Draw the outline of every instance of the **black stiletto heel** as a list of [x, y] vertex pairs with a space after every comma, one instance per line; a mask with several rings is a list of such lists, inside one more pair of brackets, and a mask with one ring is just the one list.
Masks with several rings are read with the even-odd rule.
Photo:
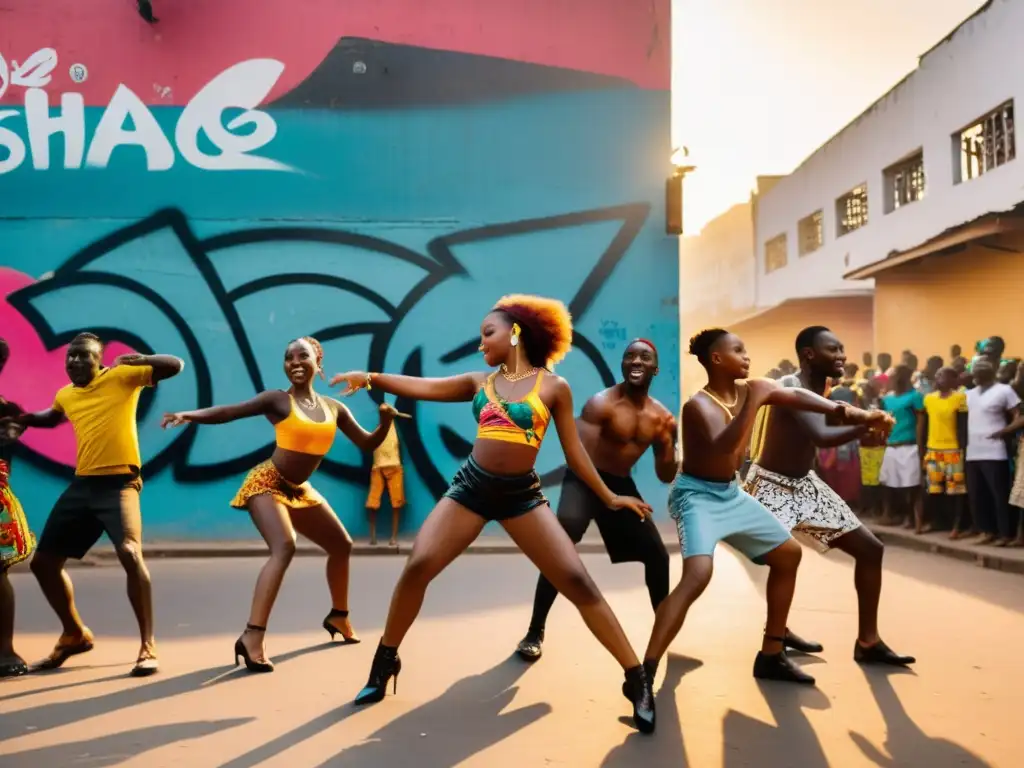
[[355, 705], [362, 705], [380, 702], [385, 697], [387, 684], [393, 677], [393, 692], [397, 695], [397, 680], [402, 667], [401, 660], [398, 655], [398, 649], [384, 646], [381, 640], [376, 650], [367, 684], [357, 695], [354, 701]]
[[350, 637], [344, 635], [343, 631], [339, 629], [330, 622], [330, 618], [347, 618], [349, 614], [348, 610], [341, 610], [333, 609], [323, 621], [322, 626], [330, 635], [332, 642], [336, 634], [340, 634], [343, 639], [343, 644], [357, 644], [362, 641], [354, 635]]
[[[253, 660], [240, 637], [234, 645], [234, 663], [236, 667], [239, 666], [239, 657], [243, 660], [248, 671], [260, 673], [268, 673], [274, 671], [274, 666], [270, 661], [262, 662]], [[265, 632], [267, 628], [249, 624], [247, 624], [246, 630], [261, 632]]]

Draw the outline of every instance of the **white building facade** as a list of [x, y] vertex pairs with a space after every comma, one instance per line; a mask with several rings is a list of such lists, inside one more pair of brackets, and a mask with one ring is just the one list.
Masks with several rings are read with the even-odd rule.
[[[917, 68], [792, 172], [757, 197], [754, 208], [755, 303], [763, 312], [802, 301], [827, 300], [805, 324], [828, 321], [820, 315], [848, 300], [846, 319], [855, 326], [868, 322], [873, 326], [857, 351], [911, 349], [920, 355], [944, 354], [954, 342], [968, 350], [975, 340], [991, 334], [1020, 335], [1016, 345], [1024, 352], [1024, 316], [1017, 317], [1019, 302], [1000, 302], [999, 287], [1024, 280], [1024, 245], [1019, 206], [1024, 199], [1024, 162], [1018, 158], [1015, 109], [1024, 102], [1024, 0], [990, 0], [921, 58]], [[962, 332], [919, 329], [942, 303], [974, 302], [984, 305], [959, 319]], [[873, 304], [864, 318], [864, 298], [873, 294]]]

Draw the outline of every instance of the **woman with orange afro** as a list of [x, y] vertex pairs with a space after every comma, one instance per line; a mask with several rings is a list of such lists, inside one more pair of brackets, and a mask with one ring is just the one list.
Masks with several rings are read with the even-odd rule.
[[306, 337], [291, 341], [284, 355], [284, 371], [291, 385], [287, 391], [268, 390], [243, 403], [168, 414], [163, 417], [163, 427], [187, 424], [221, 424], [253, 416], [263, 416], [275, 427], [276, 445], [273, 456], [250, 471], [230, 506], [248, 510], [254, 524], [269, 547], [270, 556], [258, 575], [248, 626], [234, 646], [236, 665], [241, 657], [250, 672], [272, 672], [275, 666], [267, 660], [264, 643], [267, 622], [286, 570], [295, 552], [296, 530], [327, 551], [327, 580], [333, 606], [322, 625], [331, 636], [340, 633], [345, 643], [359, 642], [348, 620], [349, 561], [353, 541], [325, 499], [308, 482], [331, 447], [338, 429], [363, 451], [371, 452], [382, 443], [397, 412], [391, 405], [381, 404], [379, 427], [370, 434], [358, 424], [347, 407], [331, 398], [321, 398], [313, 388], [314, 376], [322, 373], [323, 350], [317, 339]]
[[651, 508], [636, 498], [615, 496], [601, 479], [578, 438], [571, 390], [565, 380], [551, 373], [551, 367], [569, 352], [572, 340], [572, 318], [562, 302], [528, 295], [504, 296], [481, 322], [479, 348], [492, 372], [469, 372], [454, 377], [435, 379], [362, 372], [337, 374], [330, 385], [345, 383], [347, 396], [365, 387], [412, 399], [447, 402], [470, 402], [479, 427], [471, 455], [456, 474], [447, 492], [423, 523], [393, 595], [383, 636], [377, 649], [367, 683], [354, 700], [357, 705], [382, 701], [388, 682], [402, 671], [397, 649], [420, 610], [428, 584], [475, 540], [488, 521], [498, 521], [521, 549], [558, 590], [575, 604], [589, 629], [625, 669], [624, 695], [632, 702], [634, 721], [642, 732], [654, 731], [655, 717], [651, 683], [610, 608], [583, 565], [573, 545], [549, 507], [534, 467], [537, 453], [553, 419], [569, 468], [609, 506], [647, 516]]

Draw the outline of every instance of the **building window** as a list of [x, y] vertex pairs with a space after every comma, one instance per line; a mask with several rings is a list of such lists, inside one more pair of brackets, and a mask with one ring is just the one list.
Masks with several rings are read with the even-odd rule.
[[799, 239], [798, 248], [800, 257], [810, 254], [822, 247], [823, 243], [823, 211], [819, 210], [814, 213], [798, 221], [798, 235]]
[[954, 147], [959, 156], [959, 172], [958, 183], [976, 178], [1015, 159], [1015, 141], [1014, 108], [1012, 99], [978, 120], [969, 127], [953, 136]]
[[767, 241], [765, 245], [765, 274], [770, 273], [786, 266], [788, 258], [787, 249], [787, 235], [783, 233]]
[[885, 184], [885, 212], [890, 213], [897, 209], [924, 198], [926, 189], [923, 153], [919, 152], [914, 155], [886, 169], [883, 173]]
[[838, 199], [836, 203], [837, 235], [842, 236], [868, 224], [868, 201], [867, 186], [865, 182]]

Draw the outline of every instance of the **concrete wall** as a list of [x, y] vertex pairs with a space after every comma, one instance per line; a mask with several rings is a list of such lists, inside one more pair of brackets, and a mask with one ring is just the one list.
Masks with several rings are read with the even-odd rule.
[[1020, 301], [1018, 288], [1024, 281], [1024, 235], [1014, 235], [986, 241], [1003, 251], [976, 244], [949, 255], [932, 257], [884, 271], [876, 281], [874, 311], [875, 350], [891, 352], [896, 359], [902, 349], [912, 349], [922, 362], [930, 355], [942, 355], [945, 359], [952, 344], [961, 345], [965, 355], [970, 355], [977, 341], [993, 335], [1001, 335], [1007, 341], [1007, 355], [1024, 357], [1024, 308]]
[[[1024, 105], [1024, 48], [1020, 44], [1020, 30], [1024, 28], [1024, 4], [1015, 0], [993, 0], [986, 11], [965, 22], [950, 38], [921, 58], [919, 68], [761, 198], [757, 218], [759, 301], [770, 305], [788, 298], [870, 286], [872, 281], [849, 282], [842, 279], [845, 273], [921, 243], [949, 228], [991, 211], [1007, 210], [1024, 197], [1024, 162], [1018, 145], [1017, 159], [972, 181], [954, 185], [954, 171], [959, 168], [959, 156], [954, 157], [951, 136], [1011, 98], [1019, 111]], [[883, 214], [883, 169], [922, 148], [927, 181], [926, 198]], [[868, 186], [869, 224], [837, 239], [835, 200], [865, 181]], [[825, 246], [808, 256], [797, 256], [797, 221], [820, 208], [824, 213]], [[789, 244], [788, 267], [764, 274], [764, 242], [785, 231]]]
[[[322, 339], [328, 371], [362, 368], [440, 376], [481, 366], [475, 352], [478, 323], [495, 300], [506, 292], [540, 292], [568, 301], [577, 322], [577, 346], [559, 370], [573, 385], [578, 403], [615, 379], [623, 347], [632, 336], [650, 336], [662, 350], [662, 371], [653, 393], [673, 409], [678, 408], [678, 243], [664, 234], [664, 180], [669, 170], [669, 1], [635, 4], [611, 0], [487, 3], [311, 0], [304, 3], [182, 0], [161, 5], [160, 24], [149, 28], [126, 2], [86, 11], [70, 0], [5, 12], [0, 35], [0, 193], [0, 330], [13, 347], [0, 392], [30, 409], [46, 408], [65, 379], [62, 347], [75, 332], [91, 329], [114, 341], [110, 356], [127, 348], [175, 353], [187, 360], [187, 371], [142, 401], [139, 416], [146, 482], [143, 504], [149, 535], [179, 538], [253, 536], [248, 517], [226, 507], [247, 469], [270, 453], [274, 433], [261, 419], [164, 433], [158, 426], [161, 412], [239, 401], [287, 383], [280, 368], [286, 341], [308, 333]], [[467, 405], [420, 404], [400, 427], [410, 503], [405, 528], [418, 526], [469, 449], [475, 427]], [[73, 470], [74, 438], [68, 426], [25, 436], [13, 477], [33, 524], [38, 528]], [[368, 459], [340, 438], [314, 479], [354, 534], [363, 534]], [[538, 457], [553, 500], [563, 455], [553, 436]], [[665, 493], [646, 458], [637, 470], [640, 487], [660, 511]], [[376, 404], [364, 393], [347, 401], [362, 425], [374, 424]]]
[[859, 364], [863, 353], [872, 349], [872, 298], [868, 296], [847, 296], [843, 297], [796, 300], [787, 302], [751, 319], [732, 326], [732, 330], [743, 339], [751, 356], [751, 375], [760, 377], [784, 359], [798, 363], [794, 346], [797, 334], [804, 328], [813, 325], [823, 325], [832, 329], [844, 344], [848, 359]]

